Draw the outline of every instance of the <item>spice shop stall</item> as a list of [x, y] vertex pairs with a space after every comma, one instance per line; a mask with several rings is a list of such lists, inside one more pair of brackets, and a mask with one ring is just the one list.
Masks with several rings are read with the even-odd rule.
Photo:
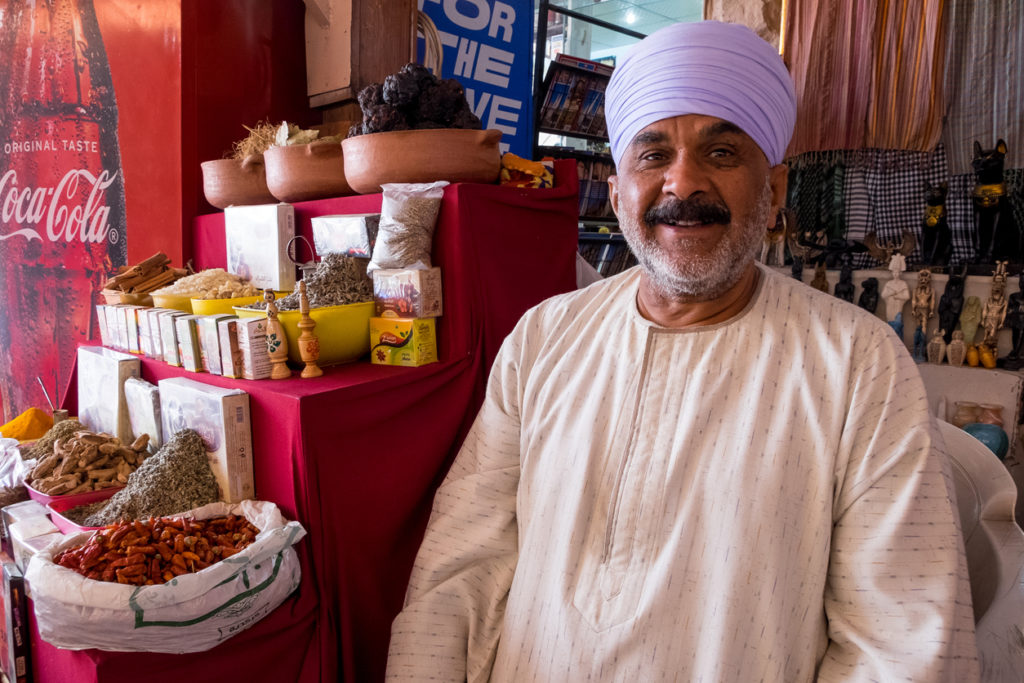
[[[444, 315], [438, 319], [439, 362], [415, 368], [392, 367], [359, 362], [326, 368], [320, 378], [252, 381], [191, 372], [148, 358], [141, 358], [141, 376], [150, 381], [186, 376], [214, 386], [244, 389], [250, 396], [256, 498], [277, 503], [286, 517], [300, 521], [309, 536], [297, 544], [303, 574], [299, 590], [267, 618], [207, 652], [184, 655], [62, 650], [34, 637], [36, 681], [136, 680], [143, 675], [147, 681], [214, 680], [383, 680], [391, 619], [397, 614], [430, 507], [432, 495], [478, 408], [491, 362], [501, 342], [524, 311], [542, 299], [575, 287], [576, 217], [576, 176], [572, 162], [557, 162], [553, 189], [530, 189], [458, 182], [445, 188], [434, 236], [433, 261], [443, 272]], [[380, 211], [380, 193], [295, 203], [296, 233], [311, 238], [313, 216]], [[197, 269], [225, 265], [224, 214], [209, 214], [195, 220], [194, 234]], [[77, 407], [74, 391], [65, 395], [64, 406], [74, 414]]]

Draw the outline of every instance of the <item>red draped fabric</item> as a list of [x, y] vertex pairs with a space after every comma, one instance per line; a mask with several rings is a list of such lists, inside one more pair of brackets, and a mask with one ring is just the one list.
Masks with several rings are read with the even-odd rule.
[[[400, 608], [412, 562], [422, 536], [433, 496], [478, 408], [490, 366], [502, 340], [525, 310], [548, 296], [574, 289], [577, 208], [575, 164], [557, 161], [555, 189], [537, 190], [462, 183], [446, 188], [435, 236], [433, 260], [442, 270], [445, 315], [438, 321], [439, 363], [417, 368], [384, 367], [362, 362], [327, 368], [322, 378], [250, 381], [192, 373], [143, 357], [142, 377], [154, 382], [166, 377], [188, 376], [217, 385], [241, 388], [250, 394], [257, 497], [277, 503], [289, 518], [299, 519], [309, 534], [297, 546], [304, 575], [298, 592], [264, 620], [206, 653], [187, 655], [61, 651], [35, 638], [38, 682], [92, 681], [260, 681], [380, 681], [383, 677], [391, 621]], [[297, 231], [312, 241], [310, 217], [318, 215], [380, 211], [381, 195], [367, 195], [295, 204]], [[196, 269], [225, 266], [223, 213], [200, 217], [195, 223]], [[68, 391], [63, 404], [73, 412], [76, 396]]]

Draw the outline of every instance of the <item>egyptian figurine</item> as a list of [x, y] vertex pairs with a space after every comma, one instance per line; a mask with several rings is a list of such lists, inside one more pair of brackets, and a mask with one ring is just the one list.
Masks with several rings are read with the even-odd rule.
[[963, 333], [964, 343], [969, 347], [974, 345], [976, 335], [981, 319], [982, 304], [979, 297], [975, 296], [968, 296], [959, 318], [960, 326]]
[[815, 265], [815, 273], [813, 278], [810, 283], [810, 286], [823, 292], [828, 293], [827, 271], [825, 262], [822, 260]]
[[942, 363], [946, 354], [947, 346], [944, 340], [944, 330], [937, 328], [934, 332], [932, 337], [927, 344], [927, 359], [929, 363], [938, 364]]
[[914, 358], [919, 362], [925, 361], [927, 357], [926, 342], [926, 333], [928, 321], [934, 313], [935, 309], [934, 290], [931, 283], [931, 271], [927, 268], [922, 268], [918, 274], [918, 281], [912, 296], [912, 312], [916, 325], [914, 335]]
[[873, 277], [869, 277], [864, 280], [862, 284], [862, 291], [858, 301], [858, 306], [872, 314], [876, 313], [879, 300], [879, 283], [877, 278]]
[[1018, 281], [1018, 291], [1009, 295], [1005, 324], [1011, 329], [1012, 341], [1012, 348], [1005, 360], [1004, 367], [1009, 370], [1017, 370], [1024, 366], [1024, 270], [1021, 270]]
[[953, 333], [952, 338], [946, 350], [948, 362], [951, 366], [959, 367], [963, 365], [966, 354], [966, 345], [964, 339], [964, 332], [960, 329], [956, 329]]
[[899, 253], [894, 253], [889, 260], [889, 268], [892, 278], [884, 285], [881, 294], [886, 306], [886, 318], [890, 325], [901, 339], [903, 338], [903, 307], [911, 297], [909, 285], [903, 281], [901, 276], [905, 268], [905, 257]]
[[922, 235], [922, 259], [925, 264], [933, 266], [946, 266], [949, 262], [952, 252], [952, 232], [947, 219], [945, 204], [948, 188], [948, 184], [944, 182], [936, 186], [926, 183], [925, 191], [926, 197], [926, 205], [921, 227]]
[[966, 272], [966, 266], [960, 274], [950, 273], [942, 295], [939, 301], [938, 308], [939, 326], [946, 331], [945, 341], [948, 345], [952, 339], [952, 333], [955, 327], [964, 304], [964, 292]]
[[992, 288], [988, 299], [983, 306], [981, 314], [981, 321], [984, 331], [984, 336], [982, 344], [994, 351], [997, 343], [997, 335], [1004, 322], [1007, 313], [1008, 303], [1005, 292], [1007, 275], [1005, 261], [999, 261], [993, 276]]
[[852, 279], [853, 275], [852, 256], [848, 253], [844, 253], [840, 257], [841, 263], [839, 279], [835, 287], [833, 292], [835, 296], [849, 302], [853, 303], [855, 288]]
[[793, 278], [801, 282], [803, 281], [803, 259], [799, 256], [794, 256], [791, 266], [791, 274]]
[[972, 194], [974, 225], [973, 243], [976, 263], [991, 263], [1000, 259], [1020, 260], [1020, 239], [1011, 208], [1004, 181], [1004, 164], [1007, 147], [1003, 140], [999, 138], [994, 149], [984, 151], [978, 141], [974, 141], [974, 156], [972, 160], [976, 181]]

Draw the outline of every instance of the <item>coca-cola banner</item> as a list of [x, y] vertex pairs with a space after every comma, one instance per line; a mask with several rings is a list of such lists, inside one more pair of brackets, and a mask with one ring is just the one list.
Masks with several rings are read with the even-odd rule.
[[124, 185], [118, 138], [118, 109], [107, 56], [92, 0], [0, 0], [0, 136], [0, 382], [5, 420], [29, 406], [43, 404], [42, 387], [55, 402], [68, 378], [77, 344], [89, 337], [94, 325], [94, 306], [102, 282], [114, 268], [126, 262], [126, 227]]

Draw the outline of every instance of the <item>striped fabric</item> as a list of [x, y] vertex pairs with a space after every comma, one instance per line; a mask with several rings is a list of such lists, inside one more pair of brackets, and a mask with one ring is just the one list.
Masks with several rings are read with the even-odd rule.
[[872, 148], [930, 151], [939, 141], [941, 132], [944, 47], [942, 0], [898, 0], [882, 3], [871, 0], [818, 0], [814, 2], [790, 2], [786, 7], [783, 56], [794, 78], [798, 101], [797, 126], [787, 154], [791, 156], [809, 151]]
[[1024, 34], [1024, 4], [1019, 0], [945, 0], [949, 23], [945, 76], [946, 122], [942, 138], [948, 150], [950, 174], [957, 175], [972, 173], [973, 141], [977, 141], [986, 149], [992, 149], [1000, 137], [1008, 144], [1006, 168], [1024, 168]]

